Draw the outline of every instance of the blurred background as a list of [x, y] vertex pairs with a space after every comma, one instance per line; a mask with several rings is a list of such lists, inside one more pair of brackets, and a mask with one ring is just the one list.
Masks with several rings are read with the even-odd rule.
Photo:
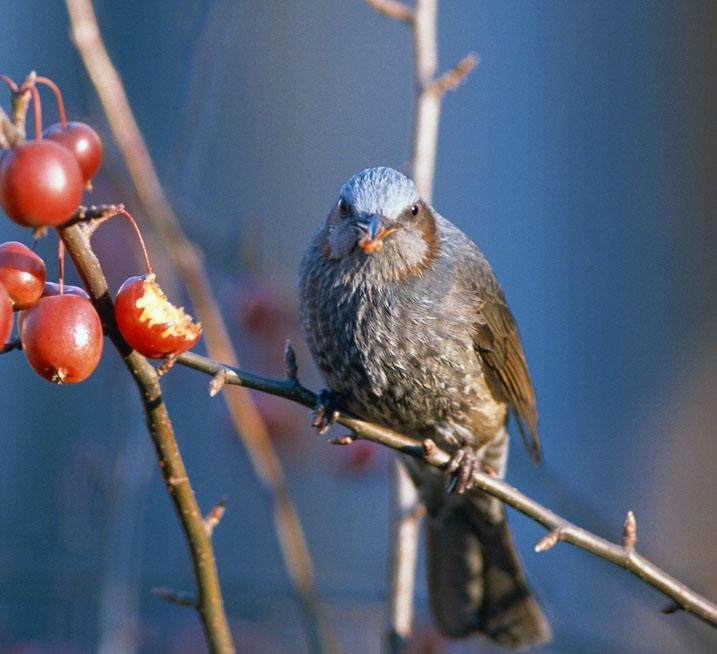
[[[452, 0], [439, 6], [439, 51], [442, 70], [473, 50], [482, 62], [462, 87], [444, 100], [433, 204], [474, 239], [491, 261], [518, 321], [538, 397], [545, 463], [536, 469], [516, 441], [507, 480], [569, 519], [612, 539], [619, 539], [626, 510], [636, 512], [640, 551], [704, 595], [717, 600], [716, 538], [717, 384], [717, 4], [707, 1], [514, 3]], [[166, 189], [188, 233], [203, 251], [244, 368], [263, 374], [281, 375], [284, 338], [295, 340], [304, 384], [321, 385], [296, 326], [295, 275], [304, 246], [335, 200], [338, 188], [354, 172], [375, 164], [407, 169], [413, 95], [410, 32], [356, 0], [277, 3], [244, 0], [96, 1], [97, 15]], [[78, 387], [55, 387], [34, 375], [18, 351], [2, 357], [0, 464], [0, 653], [204, 652], [201, 630], [193, 611], [167, 604], [150, 593], [157, 585], [192, 590], [191, 567], [177, 520], [160, 478], [135, 389], [116, 353], [109, 346], [96, 374]], [[337, 449], [310, 432], [308, 411], [268, 396], [256, 396], [276, 443], [311, 547], [320, 598], [345, 653], [378, 651], [384, 628], [387, 523], [386, 452], [362, 443]], [[226, 495], [228, 510], [214, 537], [224, 596], [240, 652], [309, 652], [298, 607], [284, 572], [265, 496], [232, 429], [221, 399], [206, 396], [207, 377], [178, 367], [165, 380], [166, 398], [199, 502], [206, 509]], [[531, 550], [544, 531], [513, 512], [510, 517], [531, 581], [554, 625], [555, 639], [543, 652], [716, 652], [717, 632], [687, 614], [661, 615], [667, 599], [615, 567], [562, 543], [541, 556]], [[60, 83], [71, 117], [90, 122], [104, 135], [107, 155], [91, 201], [137, 203], [87, 75], [72, 45], [63, 2], [1, 2], [0, 71], [19, 79], [34, 69]], [[113, 288], [143, 268], [127, 226], [111, 224], [95, 241]], [[419, 571], [415, 652], [491, 651], [485, 642], [445, 643], [430, 626], [423, 572]], [[184, 297], [158, 241], [150, 239], [150, 252], [171, 300]], [[29, 241], [30, 234], [2, 220], [0, 239]], [[40, 243], [52, 279], [56, 274], [53, 236]], [[45, 121], [56, 120], [48, 101]]]

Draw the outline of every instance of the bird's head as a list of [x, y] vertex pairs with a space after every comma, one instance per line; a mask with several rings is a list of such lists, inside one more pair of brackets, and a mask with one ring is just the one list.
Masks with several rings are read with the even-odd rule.
[[337, 202], [329, 214], [323, 231], [322, 252], [327, 259], [351, 259], [358, 263], [370, 263], [399, 276], [410, 275], [430, 266], [438, 251], [439, 246], [435, 216], [431, 208], [421, 199], [413, 182], [407, 177], [392, 168], [378, 167], [367, 169], [351, 177], [341, 188]]

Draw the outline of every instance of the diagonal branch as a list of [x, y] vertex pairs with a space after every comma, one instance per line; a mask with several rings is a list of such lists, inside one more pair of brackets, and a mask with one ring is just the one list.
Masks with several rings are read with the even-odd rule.
[[[209, 356], [238, 366], [238, 359], [211, 287], [201, 253], [185, 235], [164, 191], [126, 95], [121, 79], [110, 58], [102, 38], [91, 0], [66, 0], [71, 26], [72, 37], [95, 87], [147, 218], [162, 239], [175, 267], [182, 277], [202, 327]], [[264, 421], [247, 392], [242, 392], [224, 397], [236, 431], [248, 453], [257, 478], [267, 490], [273, 504], [274, 524], [286, 570], [296, 590], [312, 641], [312, 649], [318, 651], [326, 650], [332, 637], [323, 621], [315, 592], [313, 566], [302, 526], [287, 489], [281, 464], [271, 441]]]
[[[627, 515], [623, 544], [613, 543], [565, 519], [495, 476], [477, 471], [473, 479], [473, 487], [494, 496], [546, 528], [550, 531], [535, 547], [541, 553], [561, 541], [569, 543], [628, 571], [669, 598], [680, 608], [694, 615], [712, 626], [717, 628], [717, 605], [670, 575], [636, 551], [636, 528], [633, 515]], [[288, 399], [313, 409], [318, 401], [317, 395], [299, 383], [297, 379], [275, 380], [227, 366], [190, 352], [180, 356], [178, 363], [211, 376], [223, 369], [226, 384], [243, 386]], [[375, 442], [398, 451], [424, 460], [430, 464], [442, 469], [449, 463], [450, 455], [430, 440], [419, 441], [375, 424], [340, 413], [337, 421], [352, 430], [355, 437]]]
[[113, 306], [101, 266], [90, 245], [90, 239], [94, 226], [89, 222], [71, 222], [58, 230], [81, 278], [90, 295], [107, 330], [107, 334], [122, 357], [140, 392], [149, 431], [157, 453], [161, 473], [185, 534], [193, 565], [197, 588], [196, 606], [211, 653], [232, 654], [234, 648], [224, 608], [212, 543], [196, 499], [176, 441], [171, 421], [162, 394], [156, 370], [144, 357], [131, 349], [120, 335], [114, 317]]

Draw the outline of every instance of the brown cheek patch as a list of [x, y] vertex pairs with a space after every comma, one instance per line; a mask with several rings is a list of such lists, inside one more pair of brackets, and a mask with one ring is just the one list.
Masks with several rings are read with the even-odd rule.
[[422, 229], [424, 239], [427, 245], [427, 250], [423, 260], [420, 265], [424, 268], [428, 268], [432, 267], [433, 262], [438, 256], [440, 252], [440, 240], [435, 219], [430, 209], [422, 202], [419, 205], [419, 213], [417, 218]]
[[419, 263], [404, 269], [399, 272], [397, 276], [397, 281], [419, 275], [425, 270], [432, 268], [433, 263], [440, 253], [441, 248], [439, 236], [435, 219], [430, 209], [429, 209], [422, 200], [419, 204], [419, 214], [413, 218], [417, 227], [422, 231], [422, 235], [426, 245], [426, 252], [423, 258]]
[[336, 222], [336, 217], [337, 210], [335, 207], [330, 213], [320, 234], [319, 247], [320, 254], [324, 260], [331, 260], [331, 246], [329, 241], [330, 229]]

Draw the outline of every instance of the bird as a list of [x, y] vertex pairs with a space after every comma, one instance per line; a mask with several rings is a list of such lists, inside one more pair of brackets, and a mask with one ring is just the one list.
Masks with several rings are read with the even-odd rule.
[[372, 167], [355, 174], [341, 187], [338, 198], [306, 249], [298, 273], [299, 314], [307, 345], [326, 383], [314, 425], [325, 428], [337, 409], [420, 439], [430, 439], [452, 455], [447, 473], [405, 454], [405, 463], [426, 509], [426, 553], [429, 602], [438, 627], [448, 638], [464, 638], [478, 631], [502, 646], [519, 649], [535, 646], [552, 638], [550, 625], [528, 584], [500, 501], [469, 486], [473, 471], [479, 467], [502, 478], [505, 474], [509, 444], [507, 423], [511, 415], [533, 460], [541, 460], [535, 394], [516, 324], [492, 269], [481, 251], [465, 234], [422, 199], [411, 179], [391, 167]]

